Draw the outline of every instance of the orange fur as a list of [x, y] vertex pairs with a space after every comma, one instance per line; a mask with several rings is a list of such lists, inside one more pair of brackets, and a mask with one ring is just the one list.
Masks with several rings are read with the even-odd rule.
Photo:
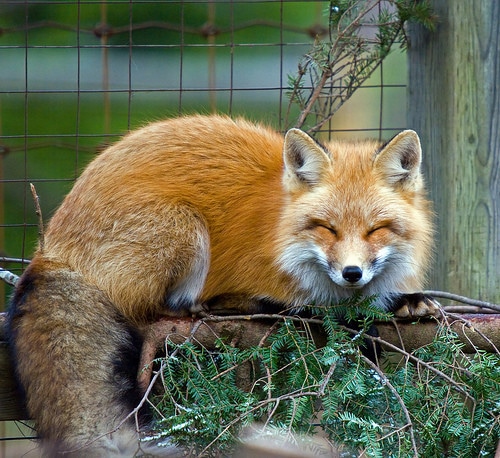
[[[342, 261], [342, 256], [366, 243], [365, 262], [369, 260], [376, 236], [369, 241], [365, 233], [378, 224], [400, 224], [402, 244], [411, 243], [413, 272], [394, 283], [392, 291], [405, 292], [419, 289], [429, 259], [430, 233], [429, 212], [421, 188], [407, 190], [388, 185], [381, 172], [372, 168], [378, 145], [372, 142], [354, 144], [332, 143], [326, 147], [331, 151], [331, 158], [325, 155], [321, 168], [321, 182], [313, 187], [303, 185], [289, 194], [282, 184], [283, 166], [281, 136], [263, 127], [221, 117], [205, 117], [199, 116], [158, 122], [132, 133], [98, 157], [85, 171], [51, 222], [46, 235], [45, 256], [57, 259], [85, 276], [90, 282], [106, 292], [121, 312], [133, 321], [153, 316], [165, 306], [165, 298], [192, 269], [199, 271], [199, 294], [185, 298], [205, 300], [219, 294], [240, 293], [260, 297], [268, 297], [287, 304], [310, 300], [310, 292], [300, 290], [300, 279], [294, 278], [280, 268], [280, 251], [297, 237], [323, 245], [329, 261]], [[342, 231], [340, 240], [335, 240], [320, 227], [331, 225]], [[389, 245], [397, 238], [394, 231], [388, 230], [386, 240], [379, 242]], [[203, 286], [203, 272], [207, 267], [208, 273]]]
[[[72, 432], [43, 418], [43, 410], [57, 394], [44, 373], [32, 367], [56, 367], [60, 363], [47, 353], [46, 345], [55, 346], [50, 340], [54, 309], [63, 310], [68, 320], [67, 328], [59, 322], [71, 349], [72, 319], [84, 313], [89, 326], [73, 330], [86, 336], [74, 359], [94, 350], [84, 340], [92, 340], [103, 314], [112, 324], [116, 312], [135, 325], [149, 321], [166, 310], [179, 311], [222, 295], [235, 295], [297, 307], [309, 302], [329, 304], [358, 290], [366, 294], [379, 294], [379, 307], [389, 307], [392, 295], [421, 289], [429, 261], [432, 232], [429, 205], [425, 198], [420, 169], [421, 152], [417, 134], [405, 130], [384, 147], [375, 142], [346, 143], [334, 142], [322, 147], [303, 132], [293, 129], [284, 137], [262, 126], [218, 116], [191, 116], [154, 123], [129, 134], [101, 154], [87, 167], [50, 222], [45, 235], [45, 250], [37, 253], [14, 298], [11, 326], [19, 376], [27, 391], [28, 405], [48, 440], [60, 440], [68, 447], [80, 445], [97, 434], [88, 425], [95, 411], [84, 414], [86, 427], [74, 424], [72, 397], [63, 395], [59, 403]], [[96, 382], [83, 374], [81, 393], [113, 389], [112, 382]], [[126, 335], [120, 344], [119, 334], [128, 332], [121, 324], [114, 327], [116, 338], [104, 351], [113, 353], [132, 341]], [[103, 422], [108, 411], [115, 413], [119, 400], [101, 398]], [[117, 375], [110, 368], [98, 367], [103, 380]], [[30, 331], [35, 316], [44, 323]], [[109, 429], [118, 424], [114, 413]], [[47, 282], [53, 281], [57, 291], [51, 291]]]

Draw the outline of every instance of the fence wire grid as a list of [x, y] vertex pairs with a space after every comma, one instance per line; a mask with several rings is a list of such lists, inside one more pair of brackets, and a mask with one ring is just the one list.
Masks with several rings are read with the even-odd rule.
[[[239, 0], [215, 1], [196, 0], [168, 1], [125, 0], [31, 1], [3, 0], [0, 4], [0, 266], [20, 275], [29, 260], [37, 241], [37, 220], [29, 184], [33, 182], [40, 197], [43, 218], [48, 219], [83, 168], [102, 148], [130, 130], [152, 120], [195, 112], [207, 113], [216, 112], [263, 121], [283, 131], [286, 127], [284, 120], [288, 107], [289, 75], [296, 74], [299, 60], [310, 50], [314, 40], [328, 32], [328, 1]], [[388, 138], [406, 126], [406, 55], [395, 52], [337, 113], [323, 136]], [[9, 442], [0, 443], [0, 456], [13, 456]], [[0, 292], [3, 308], [11, 291], [2, 282]], [[1, 424], [0, 436], [17, 435]]]

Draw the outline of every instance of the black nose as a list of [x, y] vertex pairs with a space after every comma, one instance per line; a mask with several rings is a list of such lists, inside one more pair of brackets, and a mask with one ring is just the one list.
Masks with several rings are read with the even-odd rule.
[[347, 281], [351, 283], [355, 283], [361, 279], [363, 274], [361, 268], [357, 266], [347, 266], [343, 269], [342, 274], [343, 278]]

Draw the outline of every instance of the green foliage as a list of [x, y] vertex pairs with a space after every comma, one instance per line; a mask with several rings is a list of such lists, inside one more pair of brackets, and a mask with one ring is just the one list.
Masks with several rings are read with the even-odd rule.
[[437, 17], [435, 16], [429, 1], [400, 0], [395, 2], [400, 20], [404, 23], [407, 22], [414, 22], [419, 24], [432, 31], [435, 29]]
[[[294, 113], [292, 106], [298, 106], [301, 111], [295, 126], [313, 132], [317, 131], [332, 118], [335, 113], [365, 81], [369, 78], [391, 51], [397, 42], [404, 49], [408, 44], [404, 26], [412, 21], [433, 31], [436, 21], [429, 1], [403, 0], [330, 0], [327, 13], [329, 18], [329, 32], [327, 36], [318, 36], [312, 49], [299, 64], [297, 74], [288, 78], [289, 114]], [[290, 123], [294, 122], [291, 115]]]
[[[364, 356], [361, 350], [373, 320], [387, 317], [368, 301], [358, 299], [322, 311], [324, 318], [283, 317], [264, 344], [245, 349], [235, 348], [222, 340], [217, 341], [216, 348], [210, 349], [195, 344], [196, 333], [180, 345], [167, 341], [167, 356], [160, 360], [163, 384], [162, 394], [153, 399], [158, 415], [158, 436], [189, 449], [193, 455], [222, 456], [232, 450], [243, 426], [256, 422], [268, 428], [312, 436], [321, 429], [333, 444], [337, 444], [345, 457], [358, 456], [363, 451], [370, 457], [406, 457], [410, 456], [445, 457], [493, 456], [500, 432], [498, 421], [500, 405], [500, 367], [498, 355], [479, 351], [473, 355], [465, 354], [456, 336], [446, 324], [441, 324], [434, 342], [411, 353], [400, 350], [399, 358], [385, 358], [377, 365]], [[357, 320], [357, 330], [338, 323], [339, 314], [353, 315], [363, 311], [365, 316]], [[325, 339], [317, 343], [322, 332]]]

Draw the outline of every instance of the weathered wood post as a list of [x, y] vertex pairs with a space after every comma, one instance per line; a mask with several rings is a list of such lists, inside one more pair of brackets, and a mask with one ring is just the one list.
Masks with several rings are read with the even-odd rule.
[[499, 303], [500, 299], [500, 2], [493, 0], [472, 1], [432, 0], [431, 3], [439, 19], [435, 32], [429, 32], [416, 25], [410, 29], [409, 69], [408, 126], [420, 134], [425, 157], [424, 166], [437, 217], [437, 247], [430, 287]]

